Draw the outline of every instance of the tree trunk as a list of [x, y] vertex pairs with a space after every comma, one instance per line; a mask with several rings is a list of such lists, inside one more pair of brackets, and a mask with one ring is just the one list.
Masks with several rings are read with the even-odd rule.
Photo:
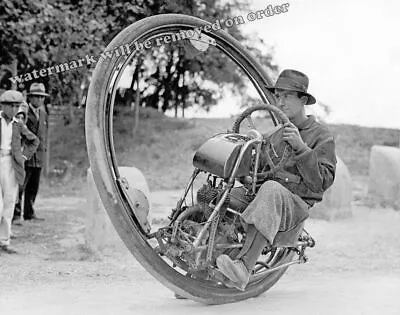
[[127, 105], [130, 106], [131, 111], [133, 111], [135, 109], [136, 99], [138, 97], [135, 97], [135, 104], [133, 101], [134, 87], [136, 82], [136, 90], [138, 89], [139, 75], [140, 68], [139, 61], [135, 68], [135, 70], [133, 74], [132, 81], [129, 90], [126, 92], [128, 92], [127, 97]]
[[75, 103], [71, 102], [68, 107], [69, 109], [68, 114], [69, 112], [69, 116], [68, 118], [70, 122], [76, 121], [75, 120], [75, 115], [74, 110], [73, 106], [74, 108], [74, 104]]
[[[46, 134], [46, 140], [47, 138], [46, 145], [45, 161], [44, 170], [44, 176], [47, 177], [48, 177], [49, 172], [50, 168], [50, 153], [51, 147], [50, 128], [50, 124], [48, 123], [47, 125]], [[50, 118], [48, 118], [48, 121], [49, 122]]]
[[133, 134], [135, 134], [139, 125], [139, 116], [140, 98], [140, 94], [139, 81], [139, 77], [138, 75], [136, 86], [136, 90], [135, 105], [135, 119], [134, 123]]
[[162, 109], [163, 113], [165, 113], [169, 106], [171, 98], [171, 87], [173, 80], [173, 73], [171, 70], [174, 63], [172, 56], [170, 56], [170, 58], [166, 67], [166, 77], [162, 80], [162, 84], [164, 88]]
[[82, 103], [82, 99], [83, 99], [86, 86], [86, 77], [85, 75], [81, 82], [79, 86], [78, 101], [78, 107], [81, 108]]
[[[14, 55], [12, 61], [12, 62], [10, 66], [11, 66], [11, 70], [10, 68], [12, 75], [12, 77], [15, 77], [17, 74], [18, 61], [16, 57]], [[17, 84], [12, 82], [11, 88], [12, 90], [16, 90], [17, 88]]]
[[136, 80], [135, 100], [134, 106], [135, 112], [134, 121], [133, 134], [135, 134], [139, 125], [139, 114], [141, 101], [140, 92], [140, 88], [139, 84], [140, 80], [140, 75], [142, 63], [142, 59], [140, 55], [137, 60], [137, 64], [135, 70], [132, 82], [131, 89], [133, 89], [134, 80], [135, 82]]

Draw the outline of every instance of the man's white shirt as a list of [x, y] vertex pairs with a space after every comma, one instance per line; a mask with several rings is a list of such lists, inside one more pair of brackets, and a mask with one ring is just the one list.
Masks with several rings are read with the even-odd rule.
[[12, 136], [13, 120], [11, 120], [8, 124], [6, 121], [2, 116], [2, 112], [0, 110], [1, 130], [1, 144], [0, 149], [6, 151], [10, 151], [11, 149]]

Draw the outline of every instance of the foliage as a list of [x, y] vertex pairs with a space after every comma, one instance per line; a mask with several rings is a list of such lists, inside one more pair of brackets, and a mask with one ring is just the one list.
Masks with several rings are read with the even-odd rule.
[[[23, 74], [92, 55], [99, 55], [114, 36], [124, 28], [142, 18], [163, 13], [180, 13], [199, 17], [210, 22], [235, 16], [235, 12], [249, 10], [247, 2], [237, 0], [230, 2], [213, 0], [179, 1], [155, 0], [112, 1], [108, 0], [38, 0], [34, 2], [29, 0], [2, 0], [0, 4], [0, 60], [3, 70], [0, 74], [0, 80], [3, 86], [9, 88], [5, 82], [9, 82], [8, 77]], [[160, 106], [163, 111], [174, 106], [188, 107], [196, 103], [208, 108], [217, 102], [221, 95], [218, 91], [222, 85], [228, 85], [240, 95], [244, 88], [243, 74], [239, 73], [236, 66], [220, 53], [212, 52], [206, 55], [193, 54], [185, 43], [171, 45], [163, 51], [154, 51], [153, 65], [158, 59], [164, 61], [156, 65], [156, 69], [142, 68], [143, 64], [138, 64], [132, 84], [127, 94], [127, 103], [131, 102], [136, 89], [134, 83], [139, 80], [144, 80], [144, 86], [141, 90], [141, 97], [145, 106], [156, 107]], [[73, 71], [61, 72], [48, 76], [40, 77], [34, 81], [42, 81], [50, 91], [54, 103], [65, 104], [78, 104], [83, 96], [82, 86], [87, 86], [94, 67], [86, 66]], [[256, 38], [246, 39], [237, 25], [228, 29], [229, 33], [241, 42], [271, 71], [275, 71], [276, 67], [272, 65], [272, 54], [263, 54], [256, 46], [261, 42]], [[21, 83], [18, 87], [22, 91], [29, 87]], [[147, 77], [138, 78], [140, 74], [148, 73]], [[147, 90], [150, 85], [156, 86], [154, 90]]]
[[[96, 5], [89, 1], [83, 0], [78, 4], [71, 1], [55, 1], [39, 0], [34, 2], [27, 0], [5, 0], [0, 3], [0, 17], [3, 31], [0, 36], [0, 63], [4, 65], [16, 63], [16, 67], [11, 75], [26, 73], [69, 61], [84, 55], [94, 53], [104, 46], [102, 38], [104, 37], [105, 20], [99, 16]], [[53, 98], [62, 102], [67, 99], [76, 98], [80, 87], [81, 81], [85, 79], [85, 75], [88, 69], [82, 69], [78, 71], [61, 72], [56, 75], [41, 78], [37, 80], [45, 83], [52, 93]], [[26, 89], [30, 87], [20, 83], [19, 89]]]

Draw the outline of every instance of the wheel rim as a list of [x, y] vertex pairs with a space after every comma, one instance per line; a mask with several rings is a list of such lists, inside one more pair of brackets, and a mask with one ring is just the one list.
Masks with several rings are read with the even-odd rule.
[[[214, 304], [234, 302], [261, 293], [259, 282], [250, 285], [245, 292], [238, 292], [237, 290], [217, 287], [208, 283], [193, 279], [189, 279], [172, 268], [166, 269], [167, 263], [153, 251], [149, 251], [151, 248], [141, 230], [138, 221], [128, 215], [129, 205], [119, 183], [120, 178], [112, 134], [113, 126], [113, 109], [117, 83], [129, 61], [122, 56], [113, 60], [97, 64], [89, 89], [86, 112], [85, 123], [88, 153], [95, 183], [103, 203], [117, 231], [127, 247], [141, 264], [160, 281], [174, 291], [189, 297], [200, 302]], [[235, 62], [246, 74], [260, 95], [263, 102], [269, 102], [273, 100], [271, 95], [264, 86], [272, 84], [260, 65], [250, 56], [237, 48], [238, 43], [234, 39], [224, 32], [206, 33], [217, 41], [217, 47]], [[124, 44], [125, 38], [122, 33], [128, 34], [136, 29], [144, 29], [140, 36], [130, 37], [131, 42], [165, 34], [184, 29], [192, 29], [207, 22], [194, 18], [190, 18], [180, 15], [167, 15], [166, 20], [167, 25], [159, 25], [152, 30], [147, 30], [145, 26], [156, 21], [157, 17], [146, 18], [130, 26], [116, 36], [106, 49]], [[286, 270], [281, 270], [268, 276], [271, 283], [275, 283]], [[284, 261], [290, 258], [289, 254], [280, 260]], [[188, 285], [183, 288], [179, 286], [178, 282]], [[134, 58], [133, 54], [130, 58]]]

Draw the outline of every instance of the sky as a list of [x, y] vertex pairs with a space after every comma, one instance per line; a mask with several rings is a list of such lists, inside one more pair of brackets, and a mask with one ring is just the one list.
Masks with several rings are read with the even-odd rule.
[[[320, 101], [330, 106], [332, 112], [326, 121], [333, 123], [347, 123], [367, 126], [386, 127], [400, 129], [400, 71], [400, 1], [390, 0], [338, 0], [332, 1], [320, 0], [273, 1], [251, 0], [250, 10], [254, 12], [258, 10], [266, 9], [268, 5], [278, 5], [289, 3], [288, 12], [268, 17], [251, 22], [247, 20], [245, 24], [238, 26], [248, 35], [256, 33], [267, 43], [274, 46], [275, 60], [281, 69], [290, 68], [299, 70], [307, 74], [310, 80], [309, 91]], [[225, 100], [211, 111], [210, 116], [218, 117], [232, 115], [231, 103]], [[246, 17], [249, 12], [243, 12], [241, 16]]]

